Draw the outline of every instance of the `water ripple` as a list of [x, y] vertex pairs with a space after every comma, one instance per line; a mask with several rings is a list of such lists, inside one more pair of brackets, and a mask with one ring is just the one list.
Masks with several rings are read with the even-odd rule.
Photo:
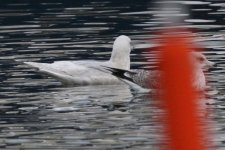
[[[73, 87], [63, 87], [61, 83], [50, 77], [38, 73], [21, 62], [25, 61], [51, 62], [59, 60], [73, 60], [90, 59], [105, 60], [109, 59], [114, 38], [122, 34], [130, 36], [135, 46], [131, 53], [131, 68], [153, 68], [157, 59], [152, 50], [158, 45], [153, 40], [155, 29], [161, 29], [165, 15], [155, 7], [157, 3], [150, 3], [146, 0], [140, 1], [129, 1], [129, 6], [126, 2], [109, 1], [105, 0], [100, 2], [89, 0], [84, 2], [80, 0], [69, 2], [58, 0], [55, 2], [44, 2], [40, 3], [35, 1], [23, 2], [5, 2], [1, 4], [0, 17], [0, 49], [1, 53], [0, 60], [0, 134], [0, 149], [33, 149], [37, 148], [50, 149], [158, 149], [160, 141], [164, 139], [160, 133], [163, 129], [156, 120], [162, 111], [157, 108], [157, 102], [148, 95], [134, 95], [126, 85], [117, 85]], [[206, 73], [208, 79], [209, 89], [206, 95], [208, 97], [206, 109], [215, 110], [208, 118], [216, 124], [209, 129], [215, 132], [213, 141], [218, 149], [223, 149], [225, 140], [224, 131], [224, 115], [225, 69], [224, 18], [224, 3], [210, 0], [206, 1], [179, 1], [180, 4], [189, 6], [191, 10], [191, 17], [184, 19], [185, 25], [198, 31], [197, 43], [206, 49], [203, 53], [218, 65]], [[165, 13], [177, 13], [177, 10], [172, 10]], [[188, 16], [184, 12], [181, 16]]]

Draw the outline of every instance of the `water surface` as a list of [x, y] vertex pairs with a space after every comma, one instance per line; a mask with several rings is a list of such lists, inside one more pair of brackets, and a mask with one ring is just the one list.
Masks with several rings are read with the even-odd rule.
[[[0, 85], [0, 149], [76, 149], [156, 149], [161, 138], [162, 129], [156, 120], [161, 112], [157, 108], [153, 99], [145, 95], [134, 95], [126, 85], [91, 86], [77, 87], [64, 87], [56, 80], [39, 73], [20, 62], [26, 61], [45, 62], [51, 62], [59, 60], [81, 60], [86, 59], [105, 60], [109, 59], [113, 41], [116, 37], [122, 34], [130, 36], [134, 44], [134, 49], [131, 54], [131, 68], [148, 68], [148, 64], [154, 64], [155, 60], [153, 54], [145, 50], [149, 48], [153, 49], [154, 45], [151, 40], [154, 36], [154, 31], [163, 23], [160, 12], [157, 8], [158, 4], [144, 0], [140, 1], [130, 0], [125, 0], [121, 2], [104, 0], [70, 1], [59, 0], [48, 2], [32, 1], [10, 1], [1, 3], [0, 10]], [[207, 109], [214, 112], [207, 117], [214, 125], [209, 129], [215, 132], [213, 140], [217, 149], [224, 149], [225, 138], [224, 134], [225, 124], [224, 102], [225, 80], [225, 72], [224, 15], [224, 3], [218, 0], [208, 0], [206, 1], [182, 1], [182, 5], [188, 6], [190, 10], [190, 16], [184, 20], [185, 25], [195, 29], [199, 36], [198, 41], [206, 48], [204, 52], [208, 59], [217, 63], [217, 66], [206, 73], [211, 89], [208, 93]]]

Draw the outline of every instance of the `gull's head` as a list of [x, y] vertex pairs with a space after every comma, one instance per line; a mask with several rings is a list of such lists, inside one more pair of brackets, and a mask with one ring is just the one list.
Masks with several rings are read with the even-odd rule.
[[206, 70], [214, 66], [215, 64], [215, 63], [208, 60], [207, 60], [206, 56], [199, 52], [191, 52], [192, 55], [194, 60], [193, 61], [197, 67], [199, 67], [204, 70]]
[[131, 39], [127, 36], [123, 35], [119, 35], [121, 36], [118, 36], [114, 42], [113, 46], [113, 50], [115, 50], [123, 52], [130, 53], [131, 51]]
[[115, 68], [126, 69], [130, 69], [130, 53], [132, 48], [131, 45], [131, 39], [127, 36], [123, 35], [119, 35], [121, 36], [118, 36], [114, 42], [113, 47], [113, 49], [110, 60], [113, 64]]

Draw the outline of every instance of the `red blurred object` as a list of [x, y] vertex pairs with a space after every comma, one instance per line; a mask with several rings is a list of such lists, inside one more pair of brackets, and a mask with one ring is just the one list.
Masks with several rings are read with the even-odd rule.
[[166, 124], [166, 135], [169, 139], [169, 146], [165, 149], [170, 150], [205, 150], [205, 145], [203, 145], [203, 130], [200, 125], [202, 124], [201, 120], [199, 117], [197, 107], [197, 94], [194, 90], [191, 83], [192, 74], [193, 68], [189, 58], [190, 46], [188, 43], [190, 39], [186, 34], [181, 34], [176, 30], [169, 30], [169, 32], [164, 33], [161, 40], [161, 58], [160, 67], [164, 73], [164, 74], [161, 80], [163, 94], [160, 96], [165, 107], [166, 114], [165, 118]]

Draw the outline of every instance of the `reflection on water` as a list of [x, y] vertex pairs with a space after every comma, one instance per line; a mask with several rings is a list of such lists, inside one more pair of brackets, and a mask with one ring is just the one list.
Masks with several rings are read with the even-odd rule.
[[158, 127], [151, 124], [147, 118], [150, 118], [149, 103], [147, 98], [131, 100], [134, 98], [130, 91], [126, 85], [109, 85], [105, 86], [94, 86], [67, 88], [57, 88], [51, 91], [30, 93], [18, 95], [14, 98], [8, 98], [2, 99], [1, 135], [2, 141], [2, 147], [13, 148], [19, 147], [24, 148], [45, 148], [47, 149], [52, 147], [63, 148], [81, 147], [85, 149], [93, 146], [97, 149], [106, 148], [109, 144], [111, 148], [125, 148], [128, 146], [132, 146], [128, 143], [133, 143], [133, 145], [141, 145], [145, 142], [148, 147], [152, 142], [154, 146], [155, 137], [156, 138], [160, 136], [155, 133]]
[[[155, 120], [160, 112], [156, 107], [151, 97], [133, 95], [126, 85], [89, 86], [65, 88], [59, 82], [49, 77], [36, 73], [35, 70], [21, 63], [23, 61], [52, 62], [58, 60], [75, 60], [88, 59], [107, 60], [110, 55], [113, 40], [119, 35], [124, 34], [130, 36], [134, 43], [135, 47], [131, 55], [132, 68], [148, 68], [147, 64], [154, 64], [154, 55], [144, 49], [154, 47], [154, 43], [148, 40], [154, 37], [152, 33], [162, 24], [161, 13], [155, 8], [158, 4], [144, 0], [140, 1], [126, 0], [122, 2], [89, 0], [85, 1], [77, 0], [73, 2], [59, 0], [49, 3], [33, 1], [21, 2], [16, 1], [1, 3], [0, 8], [0, 49], [1, 53], [0, 60], [0, 149], [29, 149], [34, 148], [53, 149], [156, 149], [160, 136], [161, 129]], [[225, 88], [224, 81], [225, 41], [224, 31], [224, 4], [218, 1], [210, 0], [206, 1], [182, 1], [183, 5], [188, 5], [191, 10], [191, 17], [184, 20], [188, 26], [197, 30], [199, 35], [198, 42], [208, 49], [204, 52], [210, 60], [216, 62], [217, 66], [207, 73], [208, 81], [212, 88], [208, 93], [210, 103], [207, 107], [215, 109], [214, 113], [208, 117], [216, 123], [212, 129], [216, 133], [213, 139], [217, 149], [224, 149], [225, 138], [224, 133], [224, 108]]]

